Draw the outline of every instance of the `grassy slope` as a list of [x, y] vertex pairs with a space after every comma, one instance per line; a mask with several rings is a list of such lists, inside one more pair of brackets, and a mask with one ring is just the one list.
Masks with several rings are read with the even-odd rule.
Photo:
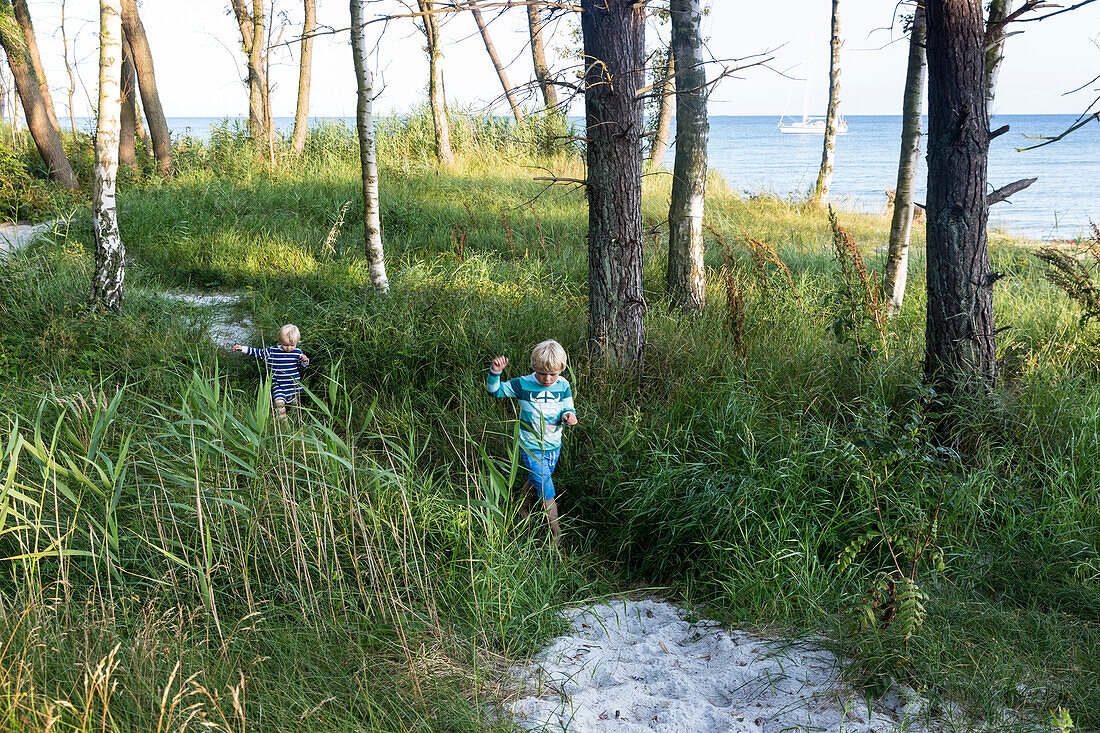
[[[330, 247], [325, 247], [343, 204], [358, 197], [349, 137], [324, 128], [306, 162], [271, 175], [252, 174], [232, 134], [210, 149], [192, 146], [180, 153], [183, 174], [171, 182], [140, 181], [121, 194], [121, 231], [138, 263], [129, 270], [130, 295], [122, 318], [89, 318], [81, 310], [90, 266], [88, 225], [15, 261], [0, 300], [3, 410], [49, 438], [64, 415], [55, 452], [115, 459], [127, 431], [133, 431], [132, 471], [103, 483], [101, 500], [40, 509], [6, 540], [14, 548], [71, 522], [62, 547], [91, 555], [17, 563], [4, 586], [5, 663], [8, 719], [41, 726], [51, 698], [66, 699], [95, 718], [99, 709], [82, 676], [118, 643], [120, 688], [109, 711], [120, 729], [148, 729], [164, 708], [159, 691], [198, 673], [188, 692], [210, 718], [235, 715], [230, 692], [245, 675], [245, 717], [252, 728], [281, 729], [300, 719], [307, 729], [461, 729], [484, 718], [485, 697], [504, 657], [531, 651], [553, 628], [553, 609], [608, 588], [601, 573], [660, 585], [730, 621], [832, 629], [863, 683], [903, 676], [934, 694], [966, 699], [980, 715], [1008, 706], [1038, 720], [1062, 705], [1084, 726], [1100, 726], [1100, 579], [1097, 342], [1012, 242], [994, 243], [994, 268], [1007, 274], [996, 295], [1008, 386], [991, 405], [975, 403], [947, 445], [930, 439], [919, 380], [923, 332], [923, 252], [915, 248], [908, 302], [883, 348], [870, 353], [834, 339], [838, 287], [825, 216], [774, 201], [740, 198], [712, 182], [707, 221], [733, 250], [732, 282], [745, 296], [742, 350], [730, 335], [720, 247], [708, 246], [710, 304], [692, 320], [668, 316], [661, 290], [664, 262], [660, 235], [646, 239], [647, 361], [641, 381], [591, 370], [584, 356], [586, 252], [584, 195], [534, 184], [523, 153], [480, 148], [456, 174], [436, 174], [409, 131], [384, 139], [383, 203], [392, 295], [382, 299], [369, 289], [354, 202]], [[540, 533], [503, 530], [487, 511], [451, 504], [471, 494], [494, 503], [493, 483], [470, 440], [506, 455], [507, 414], [481, 393], [482, 368], [495, 352], [522, 364], [530, 345], [551, 335], [568, 348], [582, 426], [573, 432], [560, 471], [572, 551], [566, 564], [545, 556]], [[264, 334], [293, 319], [315, 364], [308, 381], [335, 414], [307, 417], [294, 455], [265, 426], [253, 366], [213, 352], [184, 308], [153, 297], [148, 290], [179, 286], [245, 289]], [[873, 539], [843, 572], [836, 561], [853, 540], [886, 527], [897, 539], [927, 537], [934, 521], [946, 569], [920, 566], [929, 618], [906, 644], [894, 625], [879, 633], [848, 625], [889, 553]], [[877, 218], [841, 215], [877, 271], [887, 225]], [[798, 298], [772, 265], [758, 277], [741, 242], [745, 233], [771, 245], [790, 269]], [[666, 215], [668, 176], [647, 177], [644, 216], [655, 225]], [[116, 412], [80, 408], [71, 395], [127, 385]], [[104, 551], [96, 521], [120, 514], [118, 547]], [[23, 464], [23, 486], [52, 492], [30, 461]], [[98, 456], [88, 445], [100, 421], [106, 425]], [[560, 174], [576, 173], [574, 162], [548, 162]], [[333, 495], [308, 512], [321, 486]]]

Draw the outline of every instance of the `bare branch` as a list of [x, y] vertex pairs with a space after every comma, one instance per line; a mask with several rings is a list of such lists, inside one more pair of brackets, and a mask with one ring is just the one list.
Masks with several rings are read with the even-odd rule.
[[1038, 178], [1034, 177], [1019, 180], [1006, 185], [991, 192], [986, 198], [986, 205], [989, 206], [1002, 201], [1006, 201], [1012, 195], [1027, 188], [1036, 182]]

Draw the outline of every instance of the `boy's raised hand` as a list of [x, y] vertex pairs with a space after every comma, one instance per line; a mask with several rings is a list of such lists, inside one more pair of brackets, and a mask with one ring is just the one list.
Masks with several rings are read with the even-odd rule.
[[237, 352], [241, 352], [245, 351], [247, 347], [243, 345], [237, 344], [232, 347], [232, 351]]
[[501, 374], [509, 362], [508, 358], [504, 356], [498, 356], [493, 359], [490, 366], [490, 371], [496, 374]]

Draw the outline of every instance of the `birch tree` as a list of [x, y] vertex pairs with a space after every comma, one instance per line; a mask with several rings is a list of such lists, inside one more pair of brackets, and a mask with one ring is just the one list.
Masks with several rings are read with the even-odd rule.
[[436, 154], [438, 162], [445, 167], [454, 167], [455, 161], [450, 141], [449, 121], [447, 115], [442, 66], [442, 50], [439, 38], [439, 22], [436, 14], [433, 0], [417, 0], [422, 22], [422, 29], [425, 35], [429, 60], [429, 101], [434, 125]]
[[157, 162], [158, 171], [163, 176], [171, 175], [173, 167], [173, 156], [168, 126], [160, 99], [149, 41], [139, 15], [136, 0], [121, 0], [123, 30], [131, 53], [142, 103], [148, 123], [154, 156]]
[[600, 358], [623, 367], [640, 368], [643, 348], [645, 303], [642, 286], [641, 147], [642, 105], [636, 90], [644, 85], [644, 4], [631, 0], [582, 0], [581, 20], [585, 65], [583, 80], [586, 109], [589, 278], [589, 345]]
[[298, 93], [292, 148], [295, 153], [300, 155], [304, 150], [308, 127], [309, 100], [310, 96], [313, 35], [316, 28], [316, 15], [315, 0], [303, 0], [304, 14], [300, 58]]
[[709, 131], [707, 96], [708, 92], [700, 28], [702, 14], [700, 0], [670, 0], [672, 34], [670, 62], [676, 69], [676, 148], [669, 216], [669, 242], [667, 287], [673, 306], [688, 311], [700, 309], [706, 300], [703, 237], [703, 224]]
[[0, 43], [8, 59], [18, 97], [23, 108], [29, 132], [41, 157], [48, 168], [51, 180], [73, 190], [78, 187], [78, 183], [59, 136], [50, 120], [40, 86], [32, 65], [26, 45], [25, 37], [28, 31], [19, 23], [9, 0], [0, 0], [0, 15], [8, 21], [0, 23]]
[[494, 66], [503, 89], [504, 94], [511, 108], [513, 115], [517, 122], [523, 121], [523, 114], [514, 91], [510, 83], [504, 66], [489, 35], [487, 25], [484, 20], [480, 10], [476, 5], [470, 5], [470, 11], [478, 27], [488, 54]]
[[375, 140], [372, 115], [373, 90], [373, 78], [367, 64], [364, 37], [362, 0], [350, 0], [351, 24], [351, 41], [357, 88], [357, 128], [359, 141], [364, 208], [364, 240], [372, 284], [378, 291], [387, 292], [389, 287], [385, 266], [379, 204], [378, 175], [375, 152]]
[[93, 275], [91, 302], [93, 309], [120, 310], [123, 302], [124, 264], [125, 251], [118, 227], [115, 192], [120, 128], [120, 79], [122, 60], [122, 0], [100, 0], [100, 39], [99, 88], [93, 193], [93, 223], [95, 242], [95, 267]]
[[985, 80], [984, 91], [986, 103], [987, 114], [992, 115], [997, 80], [1004, 56], [1004, 49], [1006, 37], [1004, 22], [1013, 11], [1013, 0], [990, 0], [986, 21]]
[[842, 44], [839, 21], [839, 0], [832, 0], [830, 47], [830, 85], [826, 117], [821, 164], [811, 197], [814, 203], [821, 205], [827, 202], [833, 170], [840, 99], [840, 52]]
[[987, 245], [987, 161], [989, 130], [985, 99], [985, 41], [981, 0], [927, 0], [928, 115], [929, 119], [927, 221], [927, 297], [925, 375], [929, 383], [946, 393], [994, 384], [996, 372], [992, 287], [998, 276], [991, 271]]
[[902, 306], [907, 280], [908, 255], [914, 206], [914, 182], [920, 154], [921, 130], [921, 108], [925, 75], [926, 18], [923, 0], [919, 0], [915, 9], [910, 31], [908, 62], [903, 94], [901, 144], [883, 289], [889, 300], [888, 311], [896, 315]]

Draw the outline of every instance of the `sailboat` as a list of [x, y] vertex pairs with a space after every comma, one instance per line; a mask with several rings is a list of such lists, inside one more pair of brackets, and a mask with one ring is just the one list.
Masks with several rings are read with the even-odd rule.
[[[826, 126], [826, 121], [824, 117], [812, 117], [807, 114], [808, 100], [808, 86], [804, 85], [804, 101], [801, 121], [784, 123], [785, 115], [781, 115], [778, 128], [781, 133], [792, 134], [824, 134]], [[846, 134], [848, 127], [843, 117], [838, 117], [836, 128], [836, 134]]]
[[[796, 134], [824, 134], [826, 126], [826, 120], [822, 117], [810, 117], [804, 115], [800, 121], [784, 124], [781, 118], [778, 128], [781, 133]], [[843, 118], [839, 118], [836, 124], [836, 134], [847, 134], [847, 123]]]

